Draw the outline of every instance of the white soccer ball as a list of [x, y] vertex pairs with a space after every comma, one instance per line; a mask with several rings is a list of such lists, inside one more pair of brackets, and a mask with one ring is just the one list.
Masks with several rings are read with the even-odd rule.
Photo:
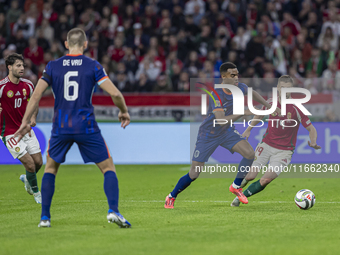
[[315, 202], [315, 196], [313, 192], [307, 189], [303, 189], [299, 191], [298, 191], [294, 199], [297, 206], [301, 209], [305, 210], [309, 209], [314, 206]]

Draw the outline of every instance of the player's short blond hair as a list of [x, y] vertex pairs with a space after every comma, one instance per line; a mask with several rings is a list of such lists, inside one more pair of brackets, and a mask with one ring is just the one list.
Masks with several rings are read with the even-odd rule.
[[281, 82], [286, 83], [291, 83], [293, 87], [294, 85], [294, 83], [292, 78], [288, 75], [282, 75], [278, 80], [278, 85], [279, 87]]
[[87, 40], [86, 36], [85, 31], [79, 28], [74, 28], [70, 30], [67, 35], [67, 40], [69, 47], [75, 47], [75, 46], [79, 47], [83, 47], [86, 40]]

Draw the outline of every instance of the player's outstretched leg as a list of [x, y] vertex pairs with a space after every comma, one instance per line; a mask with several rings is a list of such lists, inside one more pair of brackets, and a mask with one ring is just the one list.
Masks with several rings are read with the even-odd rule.
[[164, 208], [169, 209], [173, 209], [175, 200], [178, 194], [187, 188], [193, 181], [197, 179], [200, 173], [200, 170], [203, 165], [204, 167], [204, 162], [201, 162], [193, 161], [190, 169], [189, 173], [181, 177], [172, 192], [166, 197], [165, 201]]
[[34, 162], [31, 156], [27, 153], [19, 159], [22, 163], [24, 166], [26, 170], [26, 175], [24, 176], [20, 176], [20, 180], [22, 180], [25, 184], [25, 188], [28, 193], [34, 196], [36, 203], [41, 204], [41, 194], [39, 190], [37, 181], [36, 172], [36, 167]]
[[[257, 175], [260, 170], [260, 167], [256, 166], [253, 165], [250, 171], [243, 180], [240, 186], [240, 188], [244, 188], [248, 183], [249, 182], [255, 179]], [[236, 196], [234, 200], [232, 201], [231, 206], [234, 207], [238, 207], [240, 205], [240, 201], [238, 197]]]
[[109, 207], [108, 213], [107, 215], [107, 219], [109, 223], [115, 223], [121, 228], [130, 228], [131, 224], [121, 215], [118, 209], [119, 192], [118, 181], [117, 176], [115, 172], [115, 167], [113, 162], [111, 157], [97, 164], [101, 171], [104, 175], [104, 191], [106, 195]]
[[48, 155], [45, 170], [45, 172], [42, 179], [41, 191], [42, 195], [42, 206], [41, 219], [39, 224], [38, 227], [51, 227], [50, 220], [51, 219], [50, 210], [51, 204], [55, 189], [55, 178], [60, 164], [56, 162], [51, 158]]
[[238, 168], [238, 172], [236, 177], [234, 181], [230, 187], [229, 186], [229, 191], [236, 195], [242, 203], [247, 204], [248, 202], [247, 198], [246, 198], [242, 192], [241, 184], [243, 180], [249, 171], [252, 164], [254, 160], [255, 154], [253, 149], [249, 143], [245, 140], [242, 140], [235, 144], [232, 148], [233, 151], [237, 152], [243, 156], [243, 158], [239, 164]]
[[272, 171], [272, 169], [269, 165], [268, 171], [263, 175], [261, 179], [253, 183], [244, 191], [244, 194], [247, 198], [248, 197], [252, 196], [260, 192], [271, 182], [276, 178], [277, 178], [279, 173], [277, 173], [274, 171]]

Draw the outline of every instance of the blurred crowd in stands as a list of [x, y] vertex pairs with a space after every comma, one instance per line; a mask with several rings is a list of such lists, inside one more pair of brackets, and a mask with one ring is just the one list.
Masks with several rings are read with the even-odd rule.
[[219, 68], [222, 63], [228, 61], [234, 62], [238, 67], [241, 78], [262, 78], [260, 82], [252, 84], [258, 91], [269, 92], [274, 84], [269, 81], [286, 73], [296, 78], [298, 86], [308, 88], [313, 94], [340, 91], [340, 53], [339, 46], [340, 24], [340, 0], [276, 0], [270, 1], [260, 0], [92, 0], [0, 0], [0, 78], [5, 77], [7, 73], [3, 57], [12, 52], [24, 54], [26, 67], [25, 77], [36, 83], [48, 62], [62, 56], [67, 52], [64, 46], [67, 33], [71, 28], [78, 27], [85, 29], [89, 42], [85, 55], [98, 60], [119, 89], [124, 92], [189, 92], [189, 78], [210, 78], [219, 77]]

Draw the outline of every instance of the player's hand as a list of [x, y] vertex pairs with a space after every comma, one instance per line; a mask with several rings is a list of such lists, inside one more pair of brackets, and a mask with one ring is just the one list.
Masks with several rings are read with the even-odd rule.
[[23, 122], [17, 131], [15, 132], [14, 137], [18, 137], [18, 142], [28, 133], [30, 132], [31, 128], [30, 124], [26, 123]]
[[119, 112], [118, 116], [119, 120], [121, 123], [121, 128], [122, 126], [125, 130], [126, 126], [128, 126], [130, 122], [130, 116], [128, 112], [125, 113]]
[[36, 119], [34, 118], [32, 118], [30, 122], [30, 126], [33, 127], [37, 126], [36, 125]]
[[250, 131], [245, 130], [242, 135], [242, 137], [246, 138], [247, 141], [250, 135]]
[[317, 145], [316, 143], [312, 143], [309, 141], [308, 140], [308, 145], [313, 148], [317, 150], [317, 149], [321, 149], [321, 146]]

